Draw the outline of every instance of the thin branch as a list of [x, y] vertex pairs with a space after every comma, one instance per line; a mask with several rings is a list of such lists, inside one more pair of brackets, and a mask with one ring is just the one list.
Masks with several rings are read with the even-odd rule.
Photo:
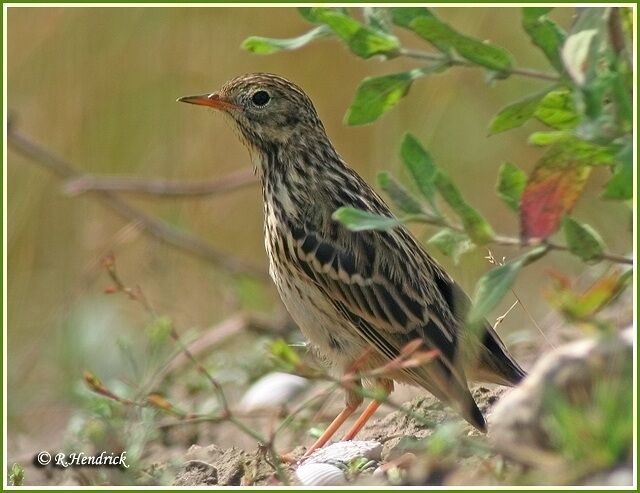
[[257, 184], [258, 180], [251, 170], [245, 169], [224, 176], [220, 178], [194, 182], [182, 182], [160, 179], [152, 179], [128, 177], [103, 177], [91, 175], [82, 175], [66, 181], [63, 185], [64, 192], [70, 195], [75, 195], [88, 192], [103, 191], [122, 192], [164, 197], [199, 197], [211, 195], [219, 195]]
[[[183, 419], [209, 418], [210, 422], [227, 422], [232, 424], [242, 432], [256, 440], [260, 447], [268, 451], [272, 457], [271, 464], [279, 478], [284, 484], [288, 484], [288, 478], [275, 451], [272, 439], [268, 440], [243, 422], [233, 413], [226, 395], [223, 386], [207, 369], [198, 359], [191, 350], [182, 340], [176, 328], [172, 322], [169, 334], [180, 351], [210, 383], [216, 393], [222, 412], [212, 416], [191, 414], [177, 414], [174, 406], [161, 396], [160, 401], [150, 399], [151, 395], [147, 395], [147, 402]], [[139, 286], [132, 288], [125, 284], [120, 277], [117, 271], [114, 256], [106, 256], [102, 263], [114, 285], [111, 292], [120, 292], [125, 294], [134, 301], [138, 302], [153, 319], [157, 319], [159, 315], [144, 294]], [[91, 374], [87, 373], [85, 379], [89, 383], [99, 392], [104, 390], [98, 380], [94, 378]], [[107, 394], [102, 395], [111, 396], [107, 388]]]
[[[163, 242], [173, 246], [185, 252], [207, 260], [223, 270], [233, 275], [242, 274], [250, 275], [262, 279], [266, 279], [266, 274], [264, 270], [217, 250], [199, 237], [178, 229], [167, 222], [149, 215], [145, 212], [119, 197], [116, 193], [108, 190], [97, 190], [92, 192], [95, 197], [122, 217], [133, 222], [150, 235]], [[69, 163], [15, 130], [13, 125], [9, 125], [8, 136], [8, 144], [16, 151], [66, 181], [82, 178], [82, 174]]]
[[[461, 58], [436, 53], [412, 49], [404, 48], [400, 50], [400, 55], [411, 58], [441, 62], [453, 66], [459, 66], [477, 68], [479, 66]], [[518, 75], [531, 78], [557, 82], [561, 78], [556, 74], [550, 73], [528, 68], [515, 67], [504, 71], [511, 75]]]
[[[415, 222], [445, 227], [449, 228], [456, 231], [464, 233], [465, 230], [463, 226], [456, 224], [452, 224], [440, 217], [423, 214], [408, 215], [403, 219], [407, 222]], [[506, 246], [526, 247], [536, 245], [536, 243], [528, 243], [524, 242], [518, 238], [510, 237], [502, 235], [495, 235], [491, 238], [490, 243]], [[622, 264], [633, 265], [635, 259], [625, 256], [607, 252], [603, 252], [600, 256], [600, 259]], [[549, 250], [564, 251], [568, 251], [569, 247], [565, 245], [545, 240], [542, 243], [547, 246]]]
[[619, 7], [615, 7], [610, 10], [608, 21], [609, 36], [612, 46], [615, 52], [619, 54], [625, 51], [626, 45], [624, 34], [622, 27]]
[[[184, 346], [195, 357], [200, 357], [210, 351], [218, 345], [232, 336], [241, 333], [267, 334], [273, 336], [284, 336], [289, 329], [289, 325], [288, 320], [284, 320], [281, 324], [275, 324], [265, 320], [259, 320], [253, 316], [241, 313], [236, 313], [230, 317], [211, 327], [204, 329], [200, 337]], [[182, 351], [176, 355], [172, 359], [166, 366], [158, 377], [161, 381], [167, 375], [180, 369], [186, 364], [190, 362], [189, 357]]]

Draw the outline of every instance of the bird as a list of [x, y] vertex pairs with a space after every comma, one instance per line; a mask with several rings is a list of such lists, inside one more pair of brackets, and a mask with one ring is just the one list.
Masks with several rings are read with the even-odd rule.
[[[469, 423], [482, 432], [487, 432], [486, 422], [469, 389], [469, 380], [514, 386], [527, 375], [511, 355], [489, 322], [484, 321], [481, 331], [471, 330], [465, 322], [471, 303], [469, 297], [403, 224], [387, 230], [352, 231], [334, 219], [334, 212], [343, 207], [351, 207], [389, 218], [395, 217], [386, 203], [342, 158], [333, 145], [309, 96], [297, 85], [278, 75], [266, 73], [254, 73], [239, 76], [227, 82], [217, 92], [181, 97], [177, 101], [213, 108], [225, 114], [249, 152], [254, 169], [261, 183], [264, 218], [264, 237], [270, 275], [288, 312], [319, 355], [345, 374], [362, 355], [368, 355], [360, 365], [361, 374], [397, 359], [405, 346], [418, 339], [420, 348], [438, 354], [432, 361], [373, 378], [364, 383], [383, 390], [385, 397], [394, 390], [394, 381], [421, 387], [455, 410]], [[325, 445], [363, 402], [362, 391], [346, 387], [345, 407], [304, 455]], [[344, 436], [344, 440], [352, 440], [385, 399], [380, 398], [372, 401]]]

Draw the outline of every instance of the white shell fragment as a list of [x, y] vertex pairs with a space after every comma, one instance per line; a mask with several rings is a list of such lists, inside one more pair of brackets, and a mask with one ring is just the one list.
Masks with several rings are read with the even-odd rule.
[[331, 444], [316, 451], [303, 461], [304, 464], [319, 463], [339, 463], [348, 466], [353, 459], [363, 457], [370, 460], [376, 461], [380, 461], [383, 445], [376, 441], [344, 441]]
[[279, 372], [272, 372], [259, 379], [251, 385], [242, 398], [239, 405], [241, 409], [248, 412], [252, 411], [277, 408], [286, 404], [307, 386], [308, 380], [300, 376]]
[[323, 463], [309, 463], [299, 466], [295, 473], [296, 477], [301, 484], [305, 486], [338, 486], [346, 484], [346, 477], [342, 469], [331, 464]]

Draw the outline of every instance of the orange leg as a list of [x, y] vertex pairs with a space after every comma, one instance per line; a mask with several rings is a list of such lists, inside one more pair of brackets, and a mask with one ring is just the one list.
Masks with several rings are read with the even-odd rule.
[[305, 458], [312, 454], [317, 449], [322, 447], [327, 443], [340, 427], [355, 411], [359, 407], [363, 400], [361, 396], [353, 392], [347, 392], [346, 408], [333, 420], [329, 426], [309, 449], [304, 454], [303, 458]]
[[343, 441], [347, 441], [352, 440], [371, 417], [382, 403], [379, 401], [372, 401], [362, 413], [354, 424], [345, 435], [343, 438]]
[[[373, 400], [367, 407], [359, 417], [343, 438], [343, 441], [347, 441], [352, 440], [373, 415], [381, 404], [381, 401]], [[388, 396], [393, 390], [393, 381], [387, 380], [379, 381], [379, 383], [384, 389]]]

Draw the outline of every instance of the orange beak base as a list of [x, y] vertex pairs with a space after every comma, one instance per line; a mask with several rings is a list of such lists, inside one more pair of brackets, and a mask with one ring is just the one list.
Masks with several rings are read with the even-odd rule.
[[218, 110], [226, 111], [232, 109], [237, 109], [237, 106], [223, 99], [216, 93], [207, 94], [192, 96], [187, 96], [176, 99], [178, 100], [176, 101], [199, 105], [211, 107]]

